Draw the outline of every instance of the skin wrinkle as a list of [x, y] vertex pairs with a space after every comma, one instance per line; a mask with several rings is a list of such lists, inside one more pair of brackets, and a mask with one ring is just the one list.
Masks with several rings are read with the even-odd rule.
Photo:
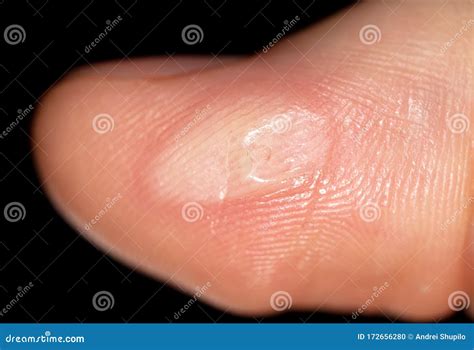
[[[123, 198], [99, 223], [89, 239], [100, 240], [100, 247], [114, 246], [123, 260], [165, 281], [173, 275], [173, 282], [186, 290], [212, 279], [212, 287], [203, 299], [221, 307], [254, 314], [271, 311], [267, 298], [276, 290], [288, 290], [296, 308], [303, 307], [345, 311], [358, 307], [372, 287], [389, 280], [390, 286], [376, 306], [393, 317], [435, 318], [449, 311], [445, 298], [451, 291], [464, 288], [467, 278], [460, 275], [464, 224], [473, 212], [466, 209], [443, 233], [438, 228], [473, 190], [471, 134], [454, 135], [447, 129], [446, 118], [459, 111], [472, 119], [469, 92], [472, 86], [464, 58], [457, 59], [454, 45], [442, 59], [426, 52], [450, 34], [443, 29], [441, 35], [422, 44], [433, 27], [427, 24], [425, 33], [416, 32], [416, 25], [432, 15], [430, 8], [401, 28], [400, 39], [391, 34], [394, 21], [368, 6], [344, 20], [344, 30], [337, 28], [313, 50], [307, 50], [326, 32], [316, 29], [289, 38], [306, 59], [277, 48], [261, 58], [206, 72], [163, 79], [124, 79], [111, 76], [98, 85], [97, 78], [72, 79], [50, 95], [36, 125], [35, 139], [42, 139], [48, 125], [55, 125], [58, 131], [45, 140], [48, 157], [38, 154], [44, 177], [67, 157], [66, 164], [46, 182], [68, 211], [76, 214], [78, 224], [94, 215], [95, 206], [125, 183]], [[295, 105], [329, 119], [332, 130], [329, 137], [334, 144], [325, 171], [315, 174], [317, 166], [301, 160], [296, 173], [283, 166], [277, 184], [247, 185], [240, 181], [250, 157], [240, 149], [232, 151], [247, 132]], [[115, 119], [114, 132], [99, 136], [90, 127], [91, 115], [108, 111]], [[366, 46], [357, 39], [359, 29], [368, 22], [381, 25], [382, 41], [372, 46]], [[367, 200], [376, 201], [382, 211], [379, 220], [369, 224], [360, 219], [358, 207]], [[180, 215], [184, 203], [197, 200], [204, 209], [202, 220], [188, 224]], [[277, 158], [284, 162], [294, 158], [294, 154], [303, 149], [305, 133], [296, 133], [293, 147]], [[132, 234], [143, 250], [118, 242], [117, 226]], [[176, 141], [175, 136], [192, 121], [198, 109], [210, 104], [211, 110]], [[71, 111], [71, 96], [83, 100], [88, 109], [75, 109], [69, 123], [58, 117]], [[264, 141], [257, 149], [257, 158], [267, 158]], [[62, 153], [75, 148], [78, 139], [83, 144], [73, 156]], [[225, 198], [219, 198], [220, 190], [231, 182]], [[431, 287], [429, 294], [419, 292], [423, 284]], [[272, 173], [262, 165], [261, 174]], [[399, 10], [412, 12], [402, 3]], [[162, 180], [163, 186], [157, 191], [155, 185]], [[95, 87], [91, 95], [86, 85]], [[206, 153], [211, 145], [216, 151]]]
[[[302, 236], [305, 231], [305, 226], [307, 226], [310, 219], [314, 218], [314, 214], [315, 208], [311, 208], [311, 206], [315, 201], [320, 199], [322, 195], [318, 196], [314, 195], [318, 189], [317, 183], [320, 183], [321, 173], [324, 177], [325, 172], [324, 170], [327, 166], [327, 164], [330, 164], [333, 158], [335, 146], [338, 141], [340, 137], [336, 136], [335, 138], [331, 140], [329, 148], [327, 157], [325, 163], [321, 165], [321, 167], [317, 169], [313, 169], [310, 177], [312, 182], [309, 187], [310, 193], [306, 206], [307, 210], [302, 223], [301, 224], [301, 228], [298, 236]], [[307, 251], [303, 255], [302, 261], [309, 261], [308, 255], [312, 255], [312, 246], [314, 245], [309, 245], [308, 248], [302, 248]], [[297, 264], [300, 270], [305, 268], [301, 261], [300, 263]], [[332, 125], [333, 132], [337, 135], [336, 128]], [[313, 262], [316, 266], [318, 261], [313, 259]], [[317, 232], [315, 236], [317, 238]], [[323, 259], [320, 256], [319, 259]]]

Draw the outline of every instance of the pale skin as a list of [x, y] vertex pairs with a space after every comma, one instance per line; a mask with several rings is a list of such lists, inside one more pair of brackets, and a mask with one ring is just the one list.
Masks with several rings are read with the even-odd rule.
[[[154, 58], [108, 63], [76, 70], [49, 91], [42, 101], [33, 126], [36, 161], [43, 185], [58, 210], [94, 244], [127, 264], [189, 293], [211, 282], [201, 299], [217, 307], [241, 314], [254, 315], [274, 313], [269, 300], [276, 291], [286, 291], [292, 298], [292, 310], [351, 313], [365, 303], [376, 287], [389, 284], [364, 312], [368, 314], [384, 314], [392, 319], [432, 321], [451, 314], [447, 299], [454, 290], [468, 293], [473, 305], [473, 214], [474, 210], [473, 145], [473, 26], [454, 37], [474, 15], [474, 3], [467, 1], [410, 1], [405, 3], [368, 1], [344, 10], [303, 31], [284, 37], [267, 53], [247, 58]], [[362, 26], [374, 23], [380, 31], [380, 40], [372, 44], [363, 43], [359, 36]], [[93, 128], [94, 116], [104, 113], [112, 117], [114, 128], [102, 134]], [[119, 193], [119, 197], [89, 229], [83, 228]], [[462, 116], [466, 130], [453, 132], [452, 115]], [[198, 209], [197, 221], [184, 210], [190, 206]]]

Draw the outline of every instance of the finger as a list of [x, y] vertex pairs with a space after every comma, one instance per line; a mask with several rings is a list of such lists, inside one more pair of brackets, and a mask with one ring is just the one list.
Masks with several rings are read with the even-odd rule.
[[191, 55], [189, 56], [170, 56], [161, 58], [155, 57], [146, 57], [123, 60], [125, 59], [98, 63], [80, 68], [75, 70], [76, 74], [80, 73], [90, 75], [95, 75], [97, 77], [113, 75], [115, 77], [128, 78], [146, 78], [176, 76], [182, 74], [197, 73], [214, 68], [223, 68], [239, 60], [239, 56], [233, 56], [217, 57], [207, 56]]
[[[372, 2], [355, 7], [294, 37], [283, 40], [266, 54], [212, 69], [161, 79], [117, 75], [73, 74], [47, 95], [34, 127], [35, 139], [47, 153], [36, 152], [37, 162], [45, 187], [59, 210], [86, 236], [109, 253], [165, 281], [189, 291], [211, 282], [203, 298], [212, 304], [239, 312], [258, 314], [279, 309], [271, 303], [278, 294], [290, 296], [293, 308], [324, 309], [351, 312], [365, 305], [364, 312], [383, 312], [394, 317], [423, 319], [445, 315], [450, 309], [447, 297], [455, 290], [467, 291], [470, 270], [466, 268], [465, 251], [470, 242], [466, 234], [473, 207], [469, 204], [473, 194], [471, 128], [457, 129], [452, 117], [466, 125], [471, 122], [472, 62], [469, 58], [468, 41], [461, 38], [445, 52], [440, 49], [450, 38], [448, 28], [456, 27], [466, 14], [462, 6], [446, 4], [440, 20], [438, 3], [404, 3], [394, 10], [381, 3]], [[362, 27], [376, 22], [381, 40], [363, 39]]]

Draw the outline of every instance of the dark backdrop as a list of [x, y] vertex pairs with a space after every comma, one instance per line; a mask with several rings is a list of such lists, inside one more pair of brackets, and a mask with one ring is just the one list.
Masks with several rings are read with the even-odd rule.
[[[16, 222], [9, 222], [0, 214], [0, 309], [20, 295], [18, 302], [5, 314], [0, 315], [0, 322], [353, 322], [350, 315], [316, 313], [290, 313], [270, 318], [240, 318], [197, 302], [177, 321], [173, 319], [173, 314], [189, 301], [188, 296], [132, 270], [97, 250], [68, 226], [52, 207], [46, 197], [33, 167], [31, 156], [32, 149], [39, 146], [32, 144], [29, 127], [35, 113], [27, 111], [30, 105], [34, 107], [41, 103], [41, 97], [73, 67], [105, 60], [153, 55], [173, 55], [178, 53], [229, 54], [250, 54], [261, 50], [283, 26], [284, 21], [299, 16], [300, 20], [292, 31], [299, 30], [347, 5], [348, 1], [338, 0], [248, 1], [207, 0], [203, 1], [157, 1], [139, 2], [135, 0], [93, 1], [0, 0], [0, 133], [21, 115], [21, 120], [0, 142], [0, 208], [2, 212], [7, 204], [17, 201], [23, 205], [25, 218]], [[204, 33], [204, 40], [198, 45], [188, 46], [181, 40], [181, 29], [191, 23], [199, 25]], [[108, 290], [114, 295], [114, 307], [104, 312], [95, 310], [91, 301], [96, 292]], [[94, 49], [86, 54], [85, 47], [118, 15], [123, 19]], [[9, 44], [4, 36], [6, 28], [12, 24], [20, 25], [19, 37], [10, 38], [14, 45]], [[358, 317], [357, 322], [397, 321], [387, 318]], [[446, 321], [465, 321], [460, 314]], [[30, 283], [34, 286], [25, 288]]]

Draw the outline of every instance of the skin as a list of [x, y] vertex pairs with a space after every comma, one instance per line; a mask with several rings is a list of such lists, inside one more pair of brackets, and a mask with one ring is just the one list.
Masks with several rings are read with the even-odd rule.
[[[457, 290], [473, 295], [473, 225], [474, 197], [472, 125], [473, 29], [469, 29], [443, 53], [442, 47], [470, 18], [474, 5], [466, 1], [412, 1], [403, 3], [365, 2], [346, 9], [304, 31], [283, 37], [268, 53], [248, 58], [154, 58], [102, 64], [73, 71], [44, 97], [33, 127], [36, 163], [44, 186], [58, 210], [93, 243], [124, 262], [190, 293], [210, 281], [210, 285], [201, 299], [223, 309], [242, 314], [259, 315], [274, 312], [269, 301], [276, 291], [286, 291], [292, 298], [292, 310], [321, 310], [351, 313], [363, 305], [377, 287], [389, 284], [363, 313], [382, 313], [393, 319], [416, 320], [436, 320], [449, 314], [448, 295]], [[382, 36], [376, 44], [366, 45], [359, 38], [360, 29], [367, 24], [377, 24]], [[91, 126], [95, 116], [104, 112], [112, 117], [114, 129], [101, 135]], [[449, 117], [460, 113], [471, 126], [462, 133], [453, 133]], [[90, 229], [84, 228], [108, 202], [113, 203]], [[198, 220], [186, 208], [197, 208]]]

